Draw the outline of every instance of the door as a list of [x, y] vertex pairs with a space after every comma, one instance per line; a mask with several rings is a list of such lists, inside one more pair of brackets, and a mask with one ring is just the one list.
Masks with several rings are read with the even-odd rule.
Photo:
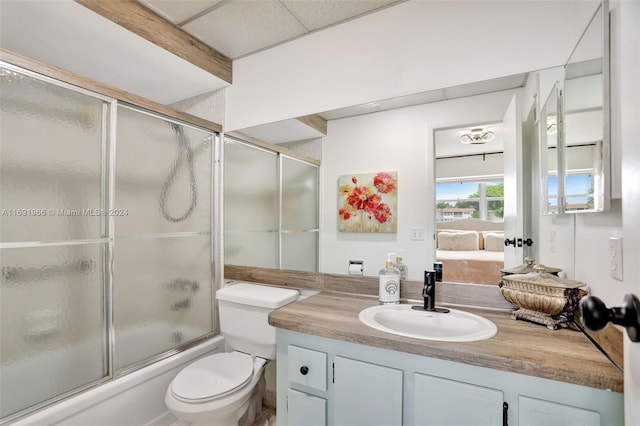
[[419, 425], [443, 425], [447, 424], [461, 426], [501, 425], [503, 421], [503, 392], [498, 390], [422, 374], [414, 374], [415, 385], [414, 396], [414, 424]]
[[[633, 293], [640, 298], [640, 213], [640, 142], [640, 125], [637, 119], [640, 114], [640, 88], [637, 76], [640, 71], [640, 28], [637, 24], [637, 20], [640, 15], [640, 2], [614, 2], [616, 21], [612, 26], [612, 43], [616, 43], [618, 58], [612, 61], [612, 102], [619, 115], [613, 123], [613, 129], [619, 129], [618, 138], [622, 148], [621, 158], [622, 218], [623, 226], [623, 284], [625, 293]], [[624, 345], [624, 372], [625, 424], [629, 426], [640, 426], [640, 343], [631, 343], [625, 332]]]
[[519, 401], [518, 418], [519, 426], [533, 426], [537, 425], [554, 426], [599, 426], [601, 423], [600, 414], [594, 411], [543, 400], [521, 396], [519, 396]]
[[334, 359], [334, 388], [333, 407], [334, 417], [332, 423], [336, 425], [362, 426], [383, 425], [402, 425], [403, 371], [337, 356]]
[[[504, 163], [504, 238], [513, 239], [523, 238], [524, 221], [522, 213], [523, 209], [523, 197], [522, 140], [522, 132], [520, 122], [520, 110], [517, 100], [515, 93], [503, 117]], [[523, 264], [523, 248], [510, 245], [504, 249], [504, 264], [507, 268]]]

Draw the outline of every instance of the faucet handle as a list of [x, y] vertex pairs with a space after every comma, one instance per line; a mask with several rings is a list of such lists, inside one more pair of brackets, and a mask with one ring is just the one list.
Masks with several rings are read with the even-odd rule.
[[448, 309], [435, 307], [436, 279], [436, 271], [424, 271], [424, 286], [422, 292], [422, 296], [424, 299], [424, 306], [412, 306], [412, 309], [430, 312], [436, 312], [445, 313], [450, 312]]

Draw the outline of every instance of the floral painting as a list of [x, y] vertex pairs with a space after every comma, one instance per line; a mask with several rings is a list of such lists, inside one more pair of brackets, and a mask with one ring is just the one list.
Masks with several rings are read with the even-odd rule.
[[379, 172], [377, 173], [343, 175], [338, 178], [339, 195], [338, 212], [338, 230], [344, 232], [397, 233], [397, 172]]

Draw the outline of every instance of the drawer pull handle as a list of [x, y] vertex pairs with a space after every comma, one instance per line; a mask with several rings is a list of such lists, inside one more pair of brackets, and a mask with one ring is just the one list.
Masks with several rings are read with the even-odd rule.
[[309, 368], [307, 366], [304, 366], [300, 367], [300, 373], [303, 375], [307, 375], [309, 371]]

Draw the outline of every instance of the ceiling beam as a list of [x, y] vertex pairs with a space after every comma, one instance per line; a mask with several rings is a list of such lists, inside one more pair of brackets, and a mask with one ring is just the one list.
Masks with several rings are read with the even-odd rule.
[[301, 122], [316, 130], [324, 135], [328, 134], [327, 133], [327, 120], [321, 116], [317, 114], [308, 115], [295, 118]]
[[147, 40], [208, 72], [227, 82], [232, 84], [232, 60], [206, 45], [169, 21], [134, 0], [74, 0], [96, 13]]

